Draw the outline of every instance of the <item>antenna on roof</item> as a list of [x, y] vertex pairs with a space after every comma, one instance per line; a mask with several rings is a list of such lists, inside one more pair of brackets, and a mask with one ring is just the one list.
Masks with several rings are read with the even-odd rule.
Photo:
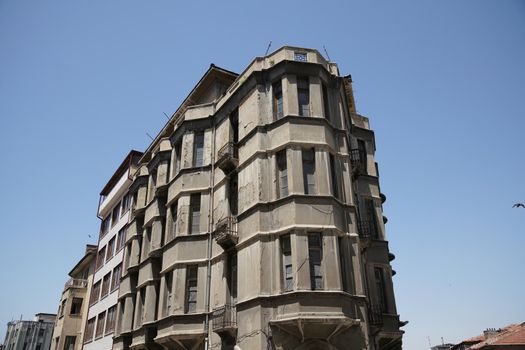
[[167, 119], [168, 121], [170, 119], [166, 113], [164, 111], [163, 113]]
[[329, 61], [331, 62], [331, 59], [324, 45], [323, 44], [323, 48], [326, 55]]
[[267, 48], [264, 56], [268, 56], [267, 55], [272, 43], [272, 41], [270, 41]]
[[146, 133], [146, 134], [153, 142], [154, 138], [147, 132]]

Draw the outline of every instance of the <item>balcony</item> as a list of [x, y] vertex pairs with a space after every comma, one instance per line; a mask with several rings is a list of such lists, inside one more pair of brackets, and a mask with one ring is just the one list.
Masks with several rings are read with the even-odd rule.
[[367, 157], [365, 151], [360, 149], [351, 149], [350, 151], [350, 155], [352, 167], [352, 171], [355, 177], [363, 174], [367, 174], [366, 168], [367, 166]]
[[369, 324], [375, 326], [382, 326], [383, 324], [383, 309], [381, 305], [375, 304], [371, 304], [373, 305], [369, 305]]
[[238, 241], [237, 226], [237, 219], [233, 216], [229, 216], [222, 219], [216, 224], [215, 237], [216, 242], [225, 250], [227, 250], [236, 245]]
[[218, 167], [222, 169], [226, 175], [238, 166], [238, 149], [234, 142], [230, 141], [220, 148], [218, 152], [218, 156], [217, 161]]
[[66, 290], [70, 288], [83, 288], [87, 287], [87, 280], [83, 279], [75, 279], [71, 278], [65, 283], [64, 290]]
[[359, 219], [358, 222], [358, 232], [360, 237], [369, 239], [367, 238], [377, 239], [378, 237], [378, 232], [377, 225], [375, 221], [376, 220], [365, 220]]
[[217, 333], [221, 338], [236, 338], [237, 329], [236, 312], [236, 307], [227, 303], [226, 305], [217, 309], [213, 310], [212, 315], [212, 328], [213, 332]]

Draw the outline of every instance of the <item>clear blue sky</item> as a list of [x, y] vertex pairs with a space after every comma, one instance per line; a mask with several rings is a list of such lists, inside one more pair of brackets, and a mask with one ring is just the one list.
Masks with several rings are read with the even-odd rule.
[[144, 150], [150, 141], [145, 133], [156, 134], [166, 121], [163, 112], [171, 114], [211, 63], [239, 72], [256, 56], [263, 55], [270, 40], [274, 49], [287, 44], [327, 50], [342, 72], [353, 76], [359, 113], [369, 116], [376, 133], [382, 188], [387, 197], [385, 213], [389, 218], [387, 234], [396, 257], [392, 265], [398, 272], [394, 279], [398, 310], [403, 320], [409, 320], [404, 341], [405, 349], [424, 349], [443, 338], [453, 343], [487, 329], [525, 320], [525, 254], [525, 209], [511, 209], [514, 202], [525, 201], [524, 133], [525, 129], [525, 1], [270, 1], [247, 4], [243, 2], [161, 1], [45, 1], [1, 0], [0, 7], [0, 133], [1, 165], [0, 210], [2, 246], [0, 257], [0, 338], [2, 342], [6, 323], [13, 318], [29, 318], [37, 312], [55, 312], [68, 271], [82, 255], [85, 243], [93, 243], [100, 223], [96, 216], [99, 191], [130, 149]]

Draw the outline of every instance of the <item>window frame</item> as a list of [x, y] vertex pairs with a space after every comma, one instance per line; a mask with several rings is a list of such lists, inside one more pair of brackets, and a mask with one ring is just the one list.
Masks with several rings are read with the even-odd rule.
[[292, 257], [291, 236], [290, 234], [286, 234], [279, 237], [281, 253], [282, 277], [282, 290], [285, 292], [294, 291], [294, 283], [293, 262]]
[[[104, 336], [104, 332], [106, 317], [106, 310], [101, 312], [100, 312], [97, 317], [96, 327], [95, 332], [95, 339], [98, 339], [103, 337]], [[99, 330], [100, 327], [100, 332]]]
[[190, 221], [189, 226], [189, 234], [196, 234], [200, 233], [200, 224], [202, 204], [201, 193], [192, 193], [190, 196], [190, 208], [189, 217]]
[[[275, 155], [276, 162], [277, 182], [277, 198], [281, 198], [285, 197], [289, 195], [289, 189], [287, 158], [287, 149], [279, 150]], [[282, 185], [286, 182], [285, 186]]]
[[[121, 276], [122, 276], [122, 263], [120, 263], [114, 267], [112, 271], [112, 273], [110, 285], [110, 293], [114, 291], [119, 288]], [[118, 274], [118, 276], [114, 276], [117, 274]], [[114, 282], [117, 281], [119, 282]]]
[[[194, 133], [193, 152], [193, 167], [200, 167], [204, 166], [204, 152], [205, 136], [205, 132], [203, 131], [197, 131]], [[198, 157], [200, 152], [201, 158], [199, 159]]]
[[272, 91], [273, 99], [272, 97], [273, 105], [273, 110], [274, 120], [278, 120], [283, 118], [284, 116], [284, 100], [282, 88], [282, 79], [280, 79], [272, 84]]
[[106, 246], [106, 252], [105, 263], [107, 263], [114, 255], [115, 250], [116, 238], [114, 235], [108, 242]]
[[[82, 308], [83, 300], [85, 299], [77, 297], [73, 297], [72, 300], [69, 310], [69, 315], [72, 316], [81, 316], [82, 312]], [[73, 313], [73, 308], [75, 305], [79, 305], [78, 307], [78, 311], [77, 313]], [[77, 302], [80, 301], [79, 303]]]
[[109, 293], [111, 281], [111, 276], [112, 272], [110, 271], [104, 275], [102, 279], [101, 292], [100, 299], [102, 299], [106, 297]]
[[310, 84], [309, 77], [297, 77], [297, 94], [298, 112], [299, 116], [304, 117], [311, 117], [311, 105], [310, 88]]
[[[316, 189], [316, 164], [315, 160], [316, 156], [315, 148], [308, 149], [302, 149], [302, 155], [301, 153], [302, 161], [303, 179], [304, 195], [316, 195]], [[313, 180], [311, 183], [309, 179]]]
[[324, 290], [324, 279], [322, 271], [323, 251], [323, 237], [322, 233], [318, 232], [309, 232], [307, 236], [308, 244], [308, 255], [310, 271], [310, 284], [311, 290]]
[[[107, 309], [106, 316], [106, 320], [104, 330], [104, 335], [107, 335], [114, 332], [115, 331], [117, 311], [117, 304], [115, 304]], [[110, 315], [112, 316], [110, 319]]]
[[185, 313], [197, 313], [198, 283], [198, 265], [187, 265], [186, 270], [186, 279], [185, 302]]

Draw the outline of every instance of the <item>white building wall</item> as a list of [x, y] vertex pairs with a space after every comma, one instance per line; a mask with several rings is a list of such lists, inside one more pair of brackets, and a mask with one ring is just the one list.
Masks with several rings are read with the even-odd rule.
[[[115, 267], [123, 262], [124, 252], [124, 248], [118, 249], [118, 233], [129, 221], [130, 210], [124, 213], [120, 212], [118, 220], [116, 224], [111, 223], [108, 233], [100, 239], [98, 246], [98, 251], [105, 247], [107, 256], [107, 247], [110, 240], [115, 237], [114, 255], [95, 271], [93, 278], [93, 285], [100, 281], [102, 290], [102, 280], [105, 275], [112, 272]], [[101, 298], [89, 307], [88, 315], [88, 319], [97, 318], [100, 313], [106, 311], [106, 318], [104, 328], [104, 336], [96, 338], [96, 331], [98, 320], [95, 323], [93, 334], [93, 340], [84, 344], [83, 350], [106, 350], [112, 348], [114, 332], [106, 334], [105, 330], [107, 323], [107, 312], [110, 307], [117, 305], [119, 287], [112, 291], [111, 286], [112, 276], [110, 280], [109, 294]], [[128, 177], [128, 171], [126, 171], [115, 186], [101, 203], [99, 209], [99, 217], [104, 218], [111, 214], [114, 207], [117, 205], [121, 206], [121, 201], [127, 193], [131, 182]]]

